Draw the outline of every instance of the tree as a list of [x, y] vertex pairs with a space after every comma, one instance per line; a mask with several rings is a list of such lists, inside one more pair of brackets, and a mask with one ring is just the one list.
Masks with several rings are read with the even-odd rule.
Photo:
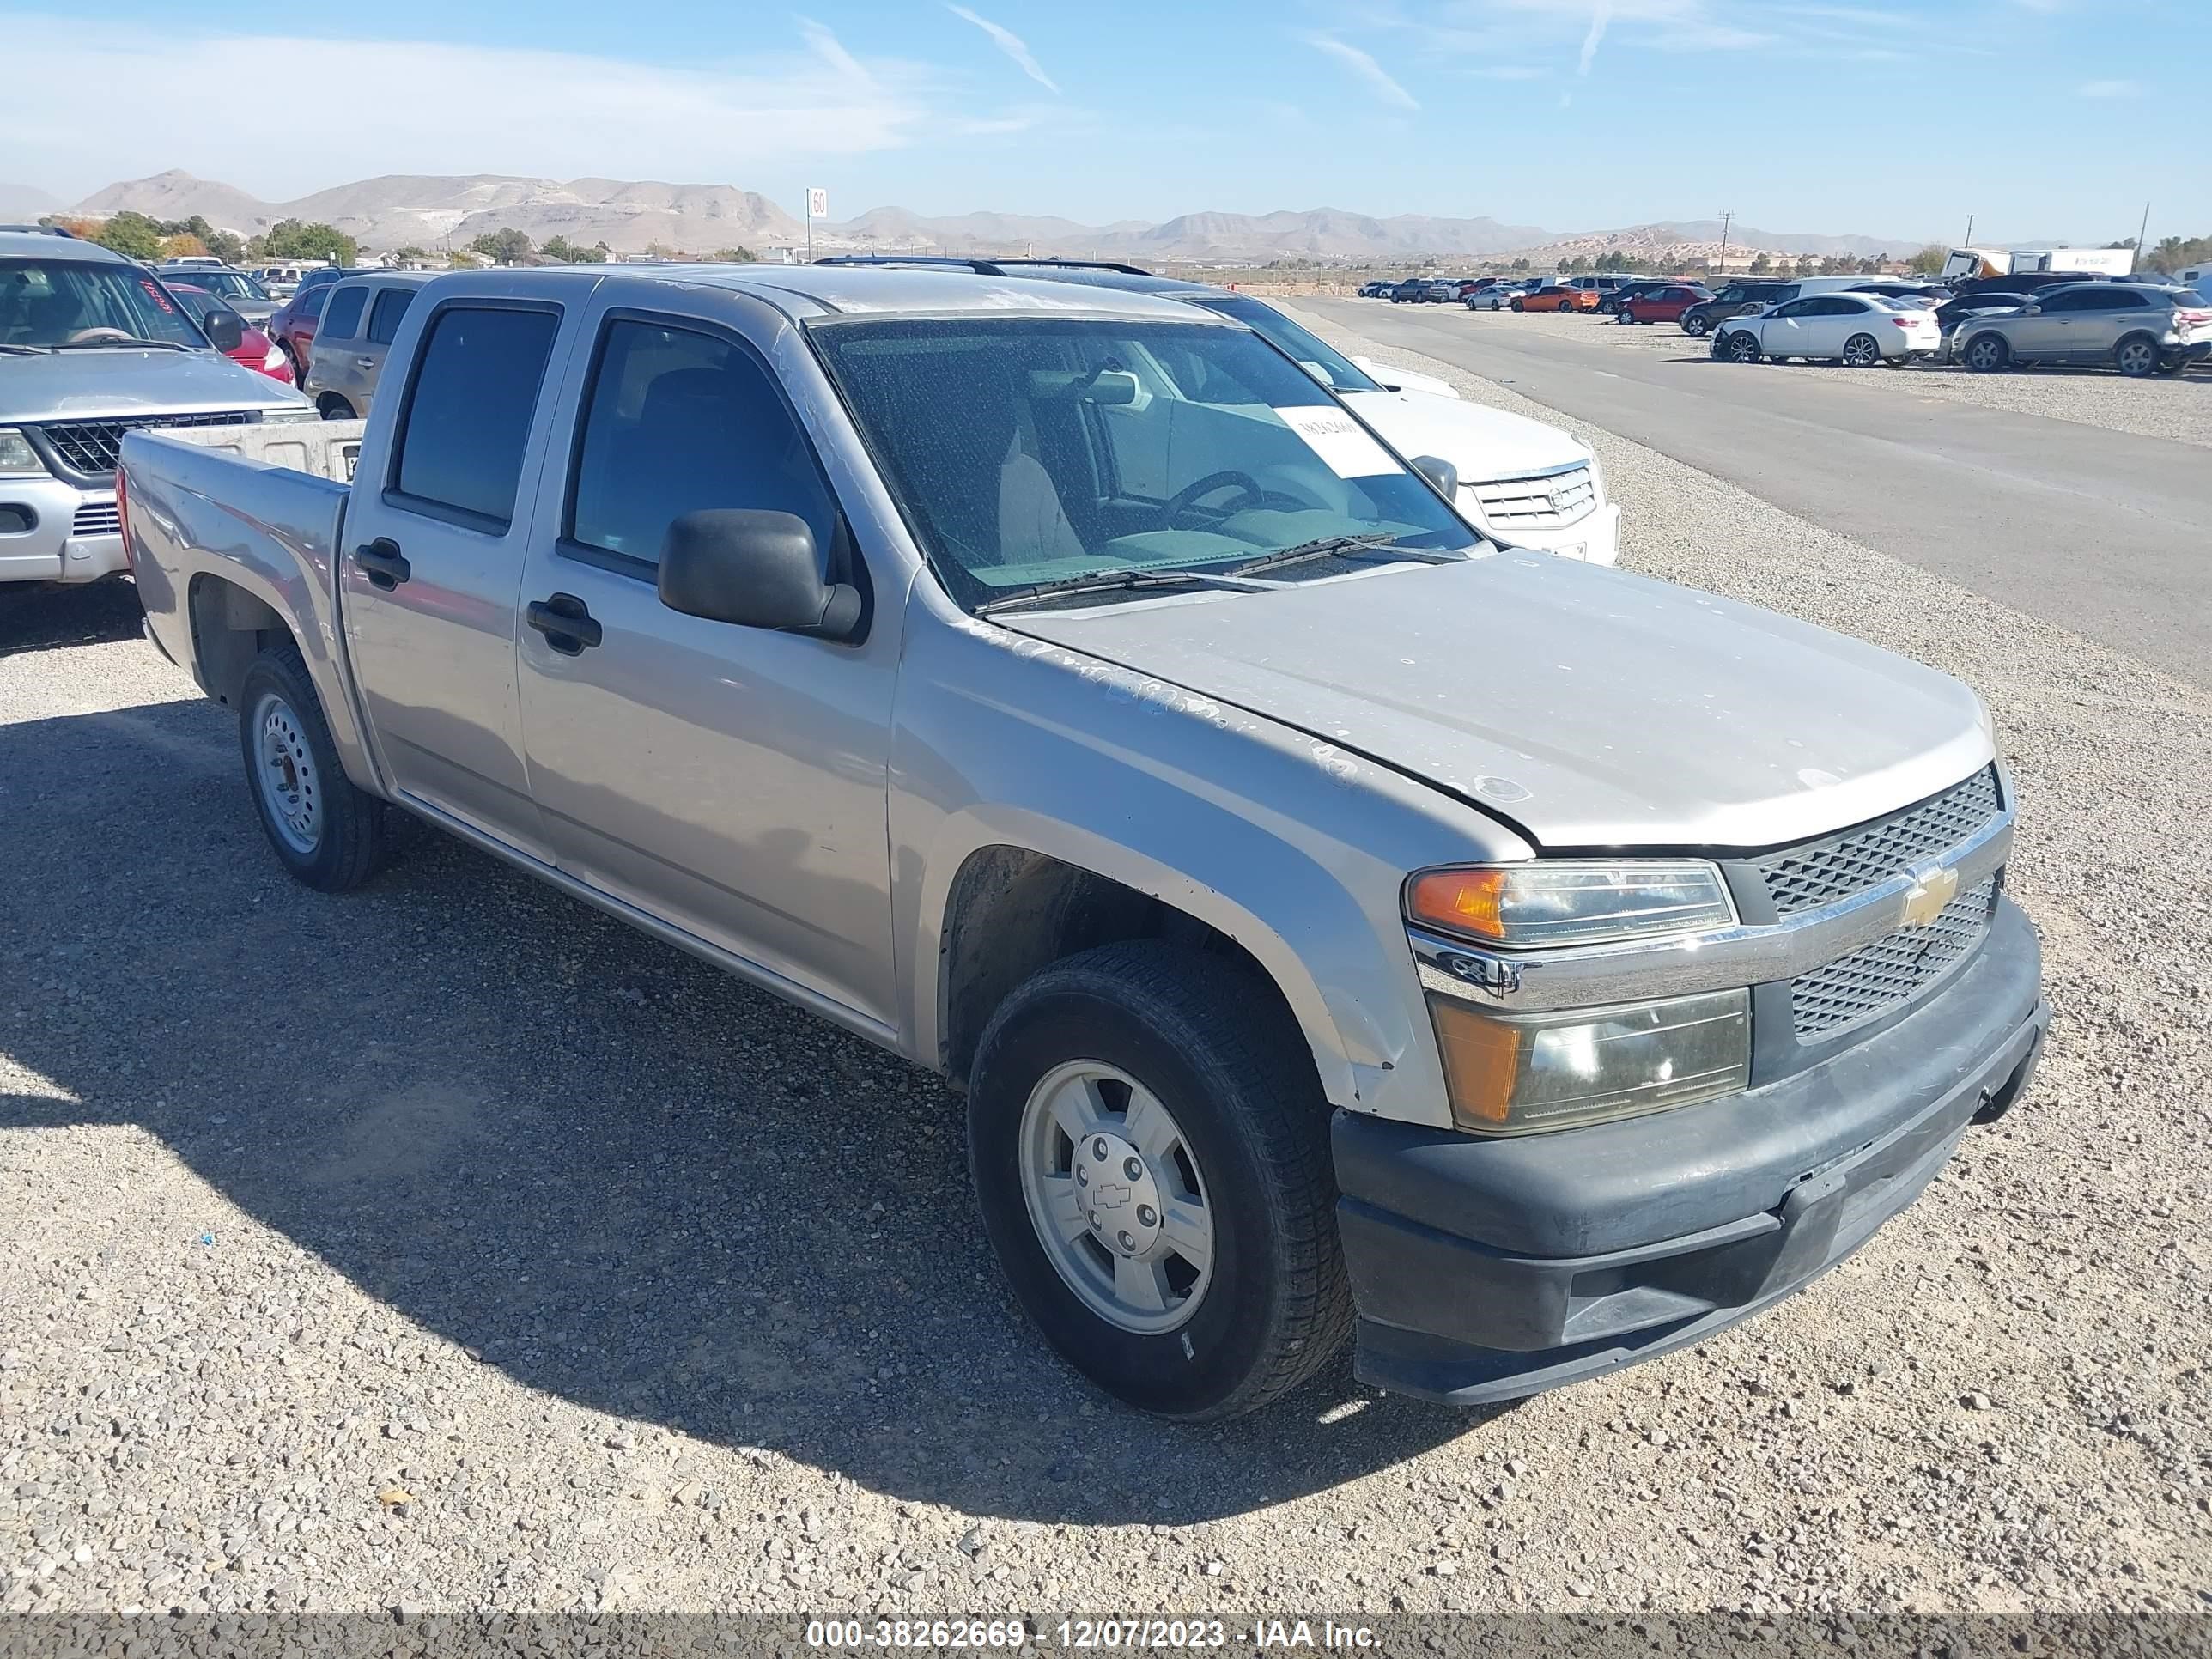
[[1796, 275], [1801, 278], [1810, 276], [1815, 274], [1818, 268], [1816, 260], [1809, 254], [1800, 256], [1796, 264]]
[[1519, 272], [1525, 272], [1532, 269], [1530, 262], [1526, 257], [1515, 258], [1511, 263], [1510, 270]]
[[159, 224], [143, 214], [125, 210], [77, 234], [130, 258], [148, 262], [160, 257], [162, 236]]
[[1948, 258], [1948, 250], [1939, 245], [1926, 245], [1907, 258], [1906, 263], [1913, 274], [1932, 277], [1941, 273]]
[[425, 250], [416, 246], [410, 245], [393, 251], [391, 258], [395, 265], [403, 265], [427, 261], [428, 256]]
[[216, 229], [202, 238], [208, 252], [228, 264], [236, 264], [246, 256], [246, 245], [243, 240], [234, 233]]
[[2170, 275], [2192, 265], [2212, 262], [2212, 234], [2191, 239], [2172, 236], [2162, 238], [2150, 249], [2142, 254], [2139, 263], [2152, 270]]
[[1768, 255], [1762, 252], [1754, 257], [1748, 267], [1749, 273], [1753, 275], [1766, 275], [1772, 270], [1772, 263]]
[[351, 265], [358, 256], [358, 246], [355, 239], [324, 223], [287, 219], [277, 222], [260, 239], [265, 256], [274, 260], [322, 258], [339, 266]]
[[479, 235], [470, 245], [471, 249], [501, 264], [519, 264], [531, 258], [533, 252], [533, 245], [527, 234], [512, 227], [502, 227], [497, 231]]
[[163, 258], [184, 257], [206, 256], [209, 251], [206, 244], [197, 235], [186, 233], [166, 235], [159, 244], [159, 252]]
[[566, 264], [597, 264], [605, 262], [609, 253], [604, 244], [588, 247], [571, 244], [563, 237], [556, 234], [544, 244], [540, 251], [546, 259]]
[[721, 263], [757, 263], [757, 255], [750, 248], [741, 245], [720, 250], [714, 256], [714, 262]]

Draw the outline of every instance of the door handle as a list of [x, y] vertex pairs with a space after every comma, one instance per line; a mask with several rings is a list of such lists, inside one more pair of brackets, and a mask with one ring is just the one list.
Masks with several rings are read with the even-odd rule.
[[358, 356], [354, 360], [356, 367], [364, 369], [374, 368], [376, 365], [376, 359], [368, 356]]
[[530, 602], [525, 610], [527, 624], [544, 635], [552, 650], [573, 656], [602, 643], [602, 625], [591, 616], [583, 600], [573, 595], [558, 592], [544, 600]]
[[387, 538], [380, 538], [367, 544], [355, 548], [352, 556], [355, 562], [367, 575], [371, 584], [380, 591], [390, 592], [411, 578], [411, 564], [402, 554], [397, 544]]

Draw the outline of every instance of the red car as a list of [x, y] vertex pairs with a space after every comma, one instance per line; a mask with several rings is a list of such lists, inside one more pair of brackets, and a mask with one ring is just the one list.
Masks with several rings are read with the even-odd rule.
[[1624, 324], [1679, 323], [1688, 308], [1712, 296], [1705, 289], [1687, 284], [1674, 286], [1624, 301], [1618, 311], [1619, 320]]
[[[295, 383], [291, 363], [270, 335], [240, 318], [240, 343], [227, 355], [234, 361], [287, 385]], [[173, 281], [164, 283], [194, 317], [204, 317], [210, 311], [232, 309], [218, 296], [210, 291], [188, 283]]]

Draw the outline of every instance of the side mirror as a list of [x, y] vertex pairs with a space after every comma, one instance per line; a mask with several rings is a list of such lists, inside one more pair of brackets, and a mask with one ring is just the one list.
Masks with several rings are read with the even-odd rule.
[[216, 349], [226, 354], [237, 350], [242, 343], [243, 331], [242, 325], [237, 314], [225, 308], [210, 308], [202, 319], [203, 328]]
[[[1395, 392], [1401, 391], [1402, 387], [1390, 380], [1385, 369], [1366, 356], [1355, 356], [1351, 360], [1358, 368], [1367, 374], [1386, 391]], [[1328, 383], [1324, 378], [1317, 374], [1316, 378], [1323, 378], [1323, 384]]]
[[659, 596], [668, 608], [708, 620], [837, 640], [850, 639], [861, 615], [861, 596], [855, 587], [823, 580], [818, 549], [809, 525], [793, 514], [766, 510], [706, 509], [684, 514], [669, 525], [657, 574]]
[[1459, 477], [1455, 465], [1448, 460], [1431, 455], [1414, 457], [1411, 462], [1413, 470], [1431, 483], [1448, 502], [1455, 501], [1459, 485]]

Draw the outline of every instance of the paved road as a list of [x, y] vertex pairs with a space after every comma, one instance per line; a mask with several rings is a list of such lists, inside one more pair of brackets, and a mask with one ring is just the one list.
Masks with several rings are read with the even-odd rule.
[[1644, 353], [1532, 330], [1517, 334], [1455, 308], [1390, 307], [1360, 301], [1301, 300], [1300, 306], [1384, 344], [1419, 351], [1506, 385], [1527, 397], [1721, 477], [1789, 511], [2020, 610], [2098, 641], [2201, 684], [2212, 684], [2212, 457], [2193, 446], [1912, 395], [1908, 381], [1871, 386], [1799, 372], [1759, 373], [1711, 362], [1702, 343], [1684, 339], [1681, 352]]

